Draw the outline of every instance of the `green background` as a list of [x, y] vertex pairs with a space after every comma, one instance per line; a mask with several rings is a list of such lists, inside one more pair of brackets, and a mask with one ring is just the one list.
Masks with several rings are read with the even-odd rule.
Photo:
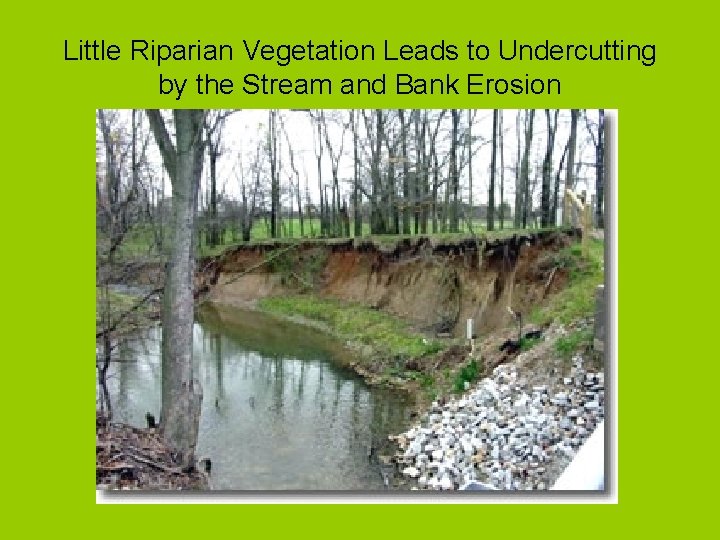
[[[716, 201], [717, 88], [710, 84], [717, 68], [710, 11], [695, 1], [660, 9], [626, 1], [584, 4], [565, 1], [502, 3], [503, 7], [472, 1], [415, 4], [370, 1], [359, 3], [230, 2], [116, 3], [78, 2], [47, 7], [33, 2], [5, 10], [2, 36], [4, 112], [2, 158], [5, 312], [4, 332], [3, 453], [5, 491], [11, 502], [2, 509], [24, 537], [83, 531], [107, 537], [201, 534], [361, 537], [507, 536], [599, 538], [636, 528], [650, 536], [675, 536], [716, 521], [710, 506], [717, 476], [712, 423], [706, 425], [702, 416], [713, 412], [715, 299], [712, 213], [702, 207]], [[94, 116], [96, 107], [174, 107], [179, 103], [158, 94], [158, 69], [150, 62], [63, 62], [63, 40], [104, 39], [124, 45], [134, 38], [170, 42], [230, 42], [239, 54], [243, 38], [280, 42], [324, 41], [433, 43], [442, 39], [463, 45], [468, 38], [493, 44], [499, 39], [595, 43], [615, 39], [657, 45], [656, 64], [557, 62], [533, 65], [483, 62], [481, 73], [556, 76], [563, 81], [561, 96], [349, 97], [228, 96], [183, 98], [182, 106], [249, 108], [355, 107], [458, 108], [573, 107], [618, 109], [618, 378], [618, 504], [591, 505], [283, 506], [96, 506], [92, 457], [94, 285]], [[305, 63], [282, 69], [270, 63], [250, 66], [238, 59], [232, 63], [168, 63], [167, 74], [192, 78], [201, 71], [232, 79], [247, 71], [290, 76], [374, 76], [383, 71], [401, 70], [427, 76], [478, 69], [466, 63]]]

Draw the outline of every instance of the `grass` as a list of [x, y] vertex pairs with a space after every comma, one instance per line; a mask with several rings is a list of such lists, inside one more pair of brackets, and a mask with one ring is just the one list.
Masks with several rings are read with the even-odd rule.
[[583, 257], [580, 245], [575, 244], [561, 251], [555, 255], [555, 267], [567, 269], [569, 276], [569, 285], [554, 296], [547, 305], [533, 312], [531, 320], [537, 324], [545, 324], [555, 321], [566, 324], [575, 320], [593, 316], [595, 307], [595, 290], [598, 285], [604, 283], [604, 241], [591, 239], [589, 245], [589, 254], [587, 258]]
[[567, 359], [571, 358], [576, 351], [588, 348], [591, 344], [593, 336], [593, 332], [592, 328], [585, 328], [576, 330], [565, 336], [560, 337], [555, 344], [556, 351], [559, 353], [562, 358]]
[[266, 298], [260, 301], [260, 307], [268, 312], [284, 315], [297, 315], [327, 324], [340, 338], [370, 346], [384, 357], [398, 359], [422, 358], [440, 351], [443, 347], [439, 341], [426, 339], [412, 331], [407, 324], [388, 314], [356, 304], [348, 304], [329, 299], [303, 295], [298, 296]]
[[[155, 232], [152, 224], [146, 223], [137, 223], [129, 229], [117, 250], [116, 260], [159, 259], [164, 255], [158, 252], [155, 242]], [[228, 226], [221, 231], [221, 243], [216, 246], [208, 246], [204, 223], [200, 217], [195, 225], [202, 232], [194, 234], [198, 257], [216, 256], [233, 246], [243, 244], [239, 227], [234, 233]], [[281, 243], [306, 238], [320, 238], [320, 222], [318, 218], [304, 219], [304, 237], [300, 233], [300, 223], [298, 218], [283, 219], [281, 226], [281, 237], [273, 240]], [[417, 237], [419, 235], [371, 235], [369, 222], [363, 222], [360, 238], [367, 239], [379, 246], [393, 246], [399, 239]], [[461, 222], [459, 233], [431, 233], [431, 223], [425, 236], [431, 236], [438, 242], [450, 242], [469, 236], [469, 230], [465, 222]], [[254, 222], [250, 235], [250, 243], [258, 243], [271, 240], [268, 227], [265, 220], [259, 219]], [[511, 221], [506, 221], [504, 230], [497, 229], [491, 233], [493, 237], [511, 236], [517, 232]], [[475, 234], [482, 235], [487, 233], [485, 220], [474, 220], [473, 227]], [[169, 241], [169, 224], [164, 224], [164, 242]], [[101, 244], [104, 240], [102, 232], [97, 231], [98, 240]]]
[[520, 350], [523, 352], [527, 351], [534, 347], [538, 342], [542, 341], [542, 337], [536, 338], [528, 338], [522, 337], [520, 341]]

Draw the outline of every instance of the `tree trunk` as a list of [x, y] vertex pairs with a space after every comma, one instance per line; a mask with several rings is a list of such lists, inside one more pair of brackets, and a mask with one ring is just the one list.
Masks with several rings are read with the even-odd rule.
[[401, 150], [403, 182], [403, 191], [402, 230], [403, 234], [409, 235], [411, 232], [411, 194], [407, 150], [407, 131], [403, 109], [398, 110], [401, 127]]
[[218, 154], [211, 146], [210, 148], [209, 156], [210, 172], [210, 218], [211, 222], [210, 227], [210, 236], [208, 244], [212, 247], [216, 247], [219, 243], [217, 201], [217, 181], [216, 174]]
[[[574, 178], [575, 156], [577, 133], [577, 122], [579, 114], [579, 109], [571, 109], [571, 126], [568, 145], [568, 147], [565, 188], [573, 191], [575, 183]], [[563, 224], [566, 225], [570, 222], [569, 216], [563, 214]]]
[[599, 108], [599, 113], [598, 136], [596, 148], [596, 196], [595, 219], [597, 228], [604, 228], [604, 212], [605, 184], [604, 180], [605, 170], [605, 163], [604, 159], [605, 153], [605, 133], [604, 110]]
[[521, 125], [522, 110], [518, 109], [515, 124], [516, 128], [517, 142], [516, 146], [515, 177], [515, 194], [513, 218], [514, 218], [514, 228], [519, 229], [522, 223], [523, 193], [523, 188], [521, 178], [521, 163], [522, 141], [521, 134], [522, 130]]
[[502, 110], [498, 110], [499, 116], [499, 136], [500, 158], [500, 191], [499, 226], [500, 230], [504, 230], [505, 214], [504, 185], [504, 155], [503, 132], [503, 117]]
[[449, 217], [449, 222], [450, 232], [454, 233], [459, 232], [459, 186], [457, 154], [459, 122], [460, 112], [456, 109], [451, 110], [452, 124], [452, 135], [450, 153], [450, 176], [449, 180], [452, 192], [452, 200]]
[[525, 143], [521, 167], [520, 178], [522, 193], [521, 199], [522, 203], [520, 209], [522, 214], [521, 219], [521, 227], [526, 229], [527, 225], [528, 209], [532, 204], [529, 191], [529, 159], [532, 142], [533, 133], [534, 109], [530, 109], [526, 111], [527, 117], [527, 121], [525, 131]]
[[432, 199], [431, 207], [432, 217], [432, 231], [435, 235], [438, 231], [438, 190], [439, 180], [438, 176], [439, 172], [438, 167], [439, 169], [437, 154], [433, 144], [432, 150], [433, 170]]
[[318, 184], [320, 203], [320, 207], [319, 211], [320, 215], [320, 235], [322, 236], [327, 234], [327, 227], [325, 213], [325, 207], [326, 201], [324, 197], [324, 193], [322, 181], [322, 156], [323, 152], [322, 129], [322, 122], [319, 116], [316, 121], [317, 123], [317, 142], [316, 153], [318, 176]]
[[362, 236], [361, 194], [359, 185], [360, 179], [359, 168], [360, 170], [359, 145], [357, 127], [355, 116], [355, 110], [350, 110], [350, 119], [353, 138], [353, 168], [354, 172], [353, 181], [353, 209], [354, 219], [353, 236], [358, 237]]
[[182, 465], [187, 466], [193, 464], [201, 410], [202, 390], [197, 370], [192, 358], [193, 326], [193, 291], [194, 261], [192, 243], [196, 204], [203, 164], [204, 144], [201, 136], [205, 110], [174, 110], [176, 138], [176, 149], [172, 143], [160, 112], [156, 110], [148, 110], [147, 114], [173, 186], [172, 207], [172, 223], [163, 299], [162, 334], [162, 397], [161, 428], [163, 437], [177, 454]]
[[492, 149], [490, 171], [490, 182], [488, 196], [487, 219], [487, 231], [494, 231], [495, 194], [495, 185], [496, 163], [497, 145], [498, 123], [499, 113], [499, 109], [493, 109], [493, 124]]
[[568, 148], [568, 144], [566, 144], [560, 161], [559, 167], [556, 174], [553, 192], [553, 197], [551, 209], [551, 221], [552, 225], [557, 225], [557, 210], [559, 199], [559, 190], [562, 170], [567, 153]]
[[551, 190], [554, 141], [557, 122], [558, 109], [555, 113], [554, 123], [549, 109], [545, 109], [546, 120], [547, 124], [547, 142], [546, 151], [543, 163], [543, 171], [541, 193], [541, 227], [548, 227], [551, 223]]
[[473, 230], [472, 221], [474, 217], [473, 198], [473, 176], [472, 159], [473, 155], [472, 148], [472, 127], [473, 119], [472, 110], [467, 110], [467, 119], [468, 123], [466, 140], [468, 157], [468, 199], [469, 215], [467, 221], [472, 233]]
[[270, 232], [271, 238], [277, 238], [279, 234], [278, 226], [280, 218], [280, 192], [279, 173], [277, 161], [277, 136], [276, 119], [277, 111], [272, 109], [269, 111], [269, 130], [268, 149], [271, 172], [271, 202], [270, 225]]

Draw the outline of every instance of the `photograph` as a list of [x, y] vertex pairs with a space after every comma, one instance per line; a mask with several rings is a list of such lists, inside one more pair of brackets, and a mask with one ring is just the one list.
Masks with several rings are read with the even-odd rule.
[[604, 421], [614, 382], [608, 343], [613, 292], [606, 278], [606, 222], [610, 228], [617, 110], [591, 109], [99, 109], [95, 111], [96, 152], [96, 491], [106, 492], [366, 493], [413, 496], [410, 492], [603, 492], [608, 488], [609, 438], [615, 429]]

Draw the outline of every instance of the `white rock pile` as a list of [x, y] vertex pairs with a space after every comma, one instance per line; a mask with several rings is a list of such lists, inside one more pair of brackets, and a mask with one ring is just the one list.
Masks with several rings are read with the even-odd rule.
[[497, 366], [491, 377], [482, 380], [465, 395], [442, 406], [435, 402], [419, 425], [394, 438], [402, 449], [396, 457], [404, 475], [416, 479], [419, 489], [453, 490], [471, 481], [479, 481], [504, 490], [548, 489], [604, 417], [604, 372], [589, 372], [582, 368], [582, 357], [574, 357], [570, 377], [563, 378], [550, 388], [546, 386], [529, 386], [512, 365]]

